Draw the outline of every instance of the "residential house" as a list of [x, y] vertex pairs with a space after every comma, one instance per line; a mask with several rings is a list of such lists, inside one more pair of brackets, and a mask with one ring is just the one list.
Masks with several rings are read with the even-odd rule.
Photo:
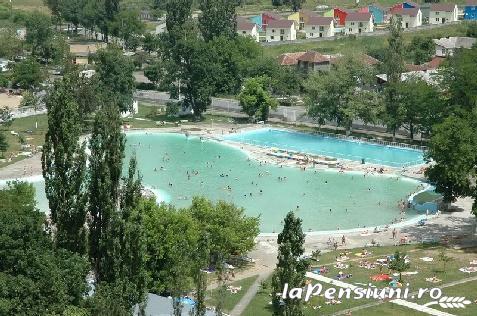
[[453, 55], [456, 49], [464, 48], [469, 49], [477, 42], [477, 38], [465, 37], [449, 37], [447, 38], [442, 38], [433, 40], [436, 45], [436, 51], [435, 55], [439, 57], [444, 57]]
[[318, 17], [318, 16], [315, 12], [303, 9], [299, 11], [299, 26], [300, 30], [304, 29], [307, 24], [308, 26], [310, 18]]
[[311, 38], [330, 37], [334, 36], [334, 19], [331, 17], [314, 16], [309, 18], [308, 22], [304, 27], [306, 38]]
[[358, 34], [362, 33], [373, 32], [374, 28], [372, 17], [371, 13], [364, 13], [354, 12], [348, 14], [346, 19], [345, 26], [345, 35], [354, 34]]
[[334, 8], [334, 17], [338, 24], [341, 25], [345, 25], [346, 19], [349, 13], [352, 13], [352, 11], [346, 9], [340, 8]]
[[266, 31], [267, 27], [270, 22], [270, 21], [274, 21], [283, 20], [283, 17], [275, 13], [271, 12], [263, 12], [262, 15], [262, 25], [261, 25], [263, 30]]
[[329, 71], [331, 66], [330, 56], [323, 55], [315, 51], [309, 51], [297, 58], [298, 65], [297, 63], [297, 68], [305, 71]]
[[422, 25], [422, 13], [420, 9], [418, 8], [400, 8], [402, 9], [395, 10], [393, 14], [402, 18], [402, 28], [404, 29], [417, 27]]
[[467, 0], [466, 4], [464, 8], [464, 20], [477, 20], [477, 0]]
[[284, 66], [294, 66], [298, 65], [298, 58], [305, 54], [307, 52], [294, 52], [292, 53], [284, 53], [278, 56], [277, 59], [279, 65]]
[[259, 34], [257, 25], [248, 20], [247, 19], [238, 17], [237, 20], [237, 32], [239, 35], [251, 37], [254, 41], [259, 42]]
[[429, 20], [429, 24], [442, 24], [447, 23], [454, 22], [458, 20], [458, 9], [457, 5], [448, 3], [433, 3], [430, 7]]
[[382, 24], [388, 21], [387, 14], [387, 10], [383, 7], [379, 5], [375, 4], [373, 4], [368, 6], [368, 12], [372, 14], [373, 15], [373, 19], [375, 24]]
[[266, 28], [266, 42], [281, 41], [287, 41], [296, 40], [296, 32], [295, 25], [294, 21], [288, 20], [272, 20], [268, 21], [268, 24]]

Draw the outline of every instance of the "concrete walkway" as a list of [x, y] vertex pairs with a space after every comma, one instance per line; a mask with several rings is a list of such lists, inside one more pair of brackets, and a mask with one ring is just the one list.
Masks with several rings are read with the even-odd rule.
[[406, 307], [415, 310], [431, 315], [440, 316], [453, 316], [453, 314], [451, 314], [434, 309], [415, 303], [400, 299], [396, 299], [389, 302]]
[[260, 285], [262, 281], [267, 279], [273, 272], [273, 270], [269, 270], [259, 275], [255, 282], [250, 286], [248, 290], [241, 299], [235, 306], [231, 312], [230, 313], [231, 316], [240, 316], [256, 295], [260, 287]]

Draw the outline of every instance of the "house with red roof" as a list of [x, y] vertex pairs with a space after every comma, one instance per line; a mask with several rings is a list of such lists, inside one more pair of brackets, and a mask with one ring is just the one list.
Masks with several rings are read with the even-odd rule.
[[280, 20], [272, 20], [268, 21], [268, 24], [266, 28], [266, 41], [268, 42], [281, 41], [285, 41], [296, 40], [296, 33], [295, 22], [292, 20], [287, 20], [284, 19]]
[[334, 17], [338, 24], [341, 25], [345, 25], [346, 19], [348, 14], [352, 12], [350, 10], [342, 8], [334, 8]]
[[308, 19], [308, 23], [304, 27], [305, 34], [306, 38], [313, 38], [330, 37], [334, 36], [334, 19], [331, 17], [313, 16]]
[[344, 29], [346, 35], [372, 32], [374, 31], [374, 25], [372, 15], [368, 12], [369, 13], [352, 12], [347, 15]]
[[429, 24], [442, 24], [454, 22], [458, 20], [458, 8], [456, 4], [446, 3], [434, 3], [430, 5], [429, 20]]
[[241, 17], [237, 17], [237, 33], [242, 36], [246, 36], [250, 37], [254, 39], [254, 41], [259, 42], [259, 35], [258, 26], [254, 23], [247, 19]]
[[284, 19], [282, 16], [277, 14], [273, 12], [263, 12], [262, 15], [262, 30], [266, 31], [266, 29], [270, 21], [275, 21]]
[[396, 16], [400, 16], [401, 18], [402, 28], [404, 29], [417, 27], [422, 25], [422, 13], [420, 9], [418, 8], [402, 8], [393, 11], [393, 15]]

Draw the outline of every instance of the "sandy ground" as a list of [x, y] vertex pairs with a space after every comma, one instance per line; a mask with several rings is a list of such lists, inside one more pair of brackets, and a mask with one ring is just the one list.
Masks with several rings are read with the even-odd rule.
[[6, 107], [12, 110], [18, 108], [21, 102], [22, 98], [21, 96], [13, 95], [9, 95], [6, 93], [0, 93], [0, 108], [5, 107]]
[[[317, 249], [324, 250], [332, 249], [332, 244], [328, 241], [333, 240], [338, 241], [339, 249], [345, 249], [363, 247], [373, 240], [381, 245], [393, 245], [398, 243], [400, 238], [406, 236], [410, 242], [420, 242], [424, 239], [431, 240], [438, 240], [447, 239], [462, 245], [471, 244], [477, 242], [475, 217], [470, 213], [472, 202], [470, 198], [458, 200], [452, 207], [452, 212], [444, 212], [437, 216], [430, 216], [425, 226], [419, 227], [414, 224], [397, 228], [398, 235], [396, 239], [392, 239], [392, 229], [374, 234], [371, 230], [366, 234], [361, 230], [326, 233], [307, 233], [305, 248], [308, 254]], [[244, 278], [252, 275], [266, 273], [275, 267], [277, 251], [276, 235], [268, 234], [258, 236], [256, 248], [248, 254], [257, 261], [254, 267], [236, 275], [236, 279]], [[22, 178], [41, 174], [41, 154], [37, 154], [31, 157], [0, 169], [0, 179]], [[226, 124], [214, 124], [214, 126], [183, 125], [179, 128], [175, 127], [148, 130], [148, 132], [180, 132], [199, 135], [212, 138], [235, 131], [236, 125]], [[274, 159], [267, 155], [267, 150], [247, 145], [237, 145], [250, 152], [251, 157], [270, 163], [278, 163], [296, 167], [296, 163]], [[373, 166], [367, 165], [363, 166], [354, 162], [345, 162], [343, 167], [354, 170], [367, 171], [372, 172]], [[418, 168], [406, 170], [406, 173], [416, 178], [423, 178]], [[386, 167], [386, 173], [402, 174], [402, 170]], [[342, 245], [340, 240], [345, 234], [346, 243]], [[256, 125], [248, 125], [245, 129], [256, 128]]]

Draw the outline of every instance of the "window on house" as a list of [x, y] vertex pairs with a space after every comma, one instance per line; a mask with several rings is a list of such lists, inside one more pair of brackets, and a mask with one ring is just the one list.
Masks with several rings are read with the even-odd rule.
[[276, 30], [272, 29], [272, 33], [276, 32], [274, 31]]
[[438, 22], [439, 20], [439, 18], [434, 19]]
[[351, 22], [352, 27], [354, 25], [356, 24], [353, 22]]
[[274, 36], [271, 36], [270, 39], [273, 40], [274, 38]]
[[314, 34], [312, 33], [308, 34], [311, 36], [309, 37], [313, 37]]
[[283, 29], [281, 29], [280, 32], [281, 35], [285, 34], [285, 30]]
[[246, 34], [246, 31], [242, 31], [243, 34]]
[[352, 32], [353, 29], [351, 28], [349, 28], [349, 32]]
[[312, 26], [312, 30], [315, 30], [315, 26]]
[[361, 22], [359, 22], [359, 27], [363, 27], [363, 23]]
[[324, 26], [320, 26], [319, 29], [320, 31], [324, 31]]
[[439, 15], [440, 12], [435, 12], [435, 15]]

